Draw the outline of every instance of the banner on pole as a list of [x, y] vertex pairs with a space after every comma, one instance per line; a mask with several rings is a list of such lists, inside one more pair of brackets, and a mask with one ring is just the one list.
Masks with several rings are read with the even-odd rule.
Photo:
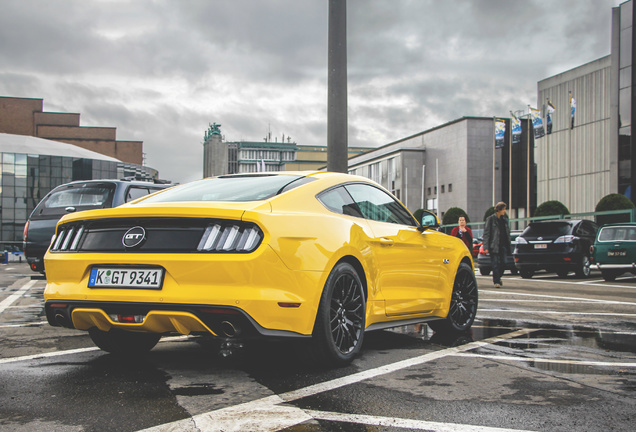
[[505, 133], [506, 129], [505, 120], [496, 118], [495, 121], [495, 148], [500, 148], [504, 147], [505, 141]]
[[545, 133], [541, 116], [541, 112], [537, 109], [533, 108], [529, 106], [534, 131], [534, 135], [535, 139], [543, 137]]
[[521, 124], [520, 120], [516, 117], [514, 113], [510, 112], [511, 116], [511, 122], [512, 140], [512, 144], [517, 144], [521, 142], [521, 135], [522, 133]]

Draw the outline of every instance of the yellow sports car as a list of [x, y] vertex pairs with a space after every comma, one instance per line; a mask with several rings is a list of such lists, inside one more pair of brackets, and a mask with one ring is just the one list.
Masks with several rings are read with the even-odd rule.
[[86, 330], [99, 348], [112, 353], [140, 353], [152, 349], [164, 333], [209, 334], [220, 338], [309, 337], [317, 357], [326, 364], [339, 365], [349, 363], [361, 349], [365, 331], [423, 322], [438, 330], [464, 331], [472, 325], [477, 309], [478, 292], [470, 252], [460, 240], [437, 231], [439, 220], [426, 211], [422, 221], [416, 221], [409, 211], [386, 190], [366, 178], [330, 172], [280, 172], [218, 176], [174, 187], [116, 208], [86, 211], [66, 215], [60, 220], [45, 259], [47, 282], [45, 293], [47, 319], [51, 325]]

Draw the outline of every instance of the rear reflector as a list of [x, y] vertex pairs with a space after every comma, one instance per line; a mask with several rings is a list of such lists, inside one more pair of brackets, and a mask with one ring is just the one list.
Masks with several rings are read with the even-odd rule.
[[278, 302], [278, 304], [280, 307], [287, 308], [296, 308], [300, 307], [301, 303], [285, 302]]

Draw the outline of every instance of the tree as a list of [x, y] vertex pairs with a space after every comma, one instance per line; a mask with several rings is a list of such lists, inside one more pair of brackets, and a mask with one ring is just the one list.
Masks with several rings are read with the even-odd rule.
[[483, 219], [485, 222], [487, 218], [496, 212], [495, 209], [494, 205], [493, 207], [488, 208], [484, 215]]
[[460, 216], [465, 216], [467, 224], [471, 221], [464, 210], [458, 207], [450, 207], [444, 214], [442, 222], [443, 225], [457, 224]]
[[570, 212], [566, 206], [559, 201], [555, 200], [550, 200], [552, 201], [547, 201], [538, 206], [535, 212], [534, 217], [548, 216], [559, 215], [565, 214], [566, 215], [570, 214]]
[[[635, 207], [631, 200], [622, 194], [615, 193], [609, 194], [602, 198], [597, 204], [595, 210], [597, 212], [632, 209]], [[600, 215], [596, 216], [596, 221], [598, 225], [602, 225], [612, 223], [629, 222], [631, 219], [631, 215], [627, 213], [623, 214], [607, 215]]]

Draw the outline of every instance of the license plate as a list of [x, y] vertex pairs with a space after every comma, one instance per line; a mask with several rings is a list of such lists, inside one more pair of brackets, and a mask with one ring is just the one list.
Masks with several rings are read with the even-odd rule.
[[163, 280], [164, 272], [164, 268], [134, 268], [100, 267], [96, 267], [91, 269], [88, 285], [89, 288], [130, 288], [153, 289], [161, 289]]
[[534, 247], [534, 249], [547, 249], [547, 244], [535, 244]]
[[608, 251], [608, 256], [617, 256], [619, 257], [628, 255], [626, 251]]

